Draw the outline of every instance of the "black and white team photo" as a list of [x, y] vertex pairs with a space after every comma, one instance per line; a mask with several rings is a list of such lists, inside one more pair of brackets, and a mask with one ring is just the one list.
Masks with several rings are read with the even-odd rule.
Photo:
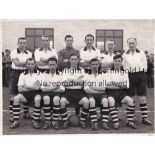
[[153, 33], [154, 35], [154, 25], [152, 20], [43, 20], [28, 20], [22, 21], [2, 21], [2, 55], [3, 107], [3, 135], [60, 134], [115, 134], [120, 133], [154, 133], [154, 53], [155, 47]]

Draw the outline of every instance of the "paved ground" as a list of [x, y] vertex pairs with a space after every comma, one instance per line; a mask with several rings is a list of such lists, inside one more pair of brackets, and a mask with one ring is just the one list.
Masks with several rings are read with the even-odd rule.
[[[6, 135], [16, 135], [42, 134], [97, 134], [104, 134], [128, 133], [153, 133], [154, 131], [154, 125], [152, 126], [146, 126], [141, 124], [141, 117], [138, 104], [136, 106], [136, 122], [135, 122], [138, 127], [138, 129], [136, 130], [131, 129], [127, 127], [126, 126], [126, 119], [125, 106], [122, 107], [119, 111], [119, 118], [121, 119], [120, 124], [120, 129], [118, 130], [117, 131], [112, 129], [112, 126], [110, 122], [110, 125], [111, 129], [108, 131], [103, 130], [101, 127], [101, 122], [100, 124], [99, 122], [100, 126], [99, 130], [93, 132], [91, 128], [83, 129], [76, 127], [77, 128], [70, 127], [67, 129], [61, 129], [57, 131], [53, 130], [55, 129], [46, 130], [40, 129], [42, 130], [37, 130], [33, 129], [31, 124], [31, 120], [25, 120], [21, 119], [21, 127], [13, 130], [9, 128], [9, 116], [8, 107], [9, 95], [8, 88], [4, 88], [3, 91], [3, 134]], [[154, 89], [148, 89], [148, 94], [147, 98], [148, 102], [148, 108], [149, 112], [148, 114], [149, 118], [153, 123], [154, 121]], [[68, 109], [71, 110], [73, 109]]]

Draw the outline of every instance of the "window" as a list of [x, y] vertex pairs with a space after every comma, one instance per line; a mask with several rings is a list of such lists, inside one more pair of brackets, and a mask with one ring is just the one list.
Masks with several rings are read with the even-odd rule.
[[34, 50], [41, 47], [41, 36], [44, 35], [48, 36], [50, 39], [50, 47], [53, 48], [54, 48], [54, 29], [52, 28], [25, 28], [25, 36], [27, 40], [27, 49], [30, 51], [36, 51]]
[[100, 49], [101, 51], [105, 51], [106, 49], [106, 41], [110, 39], [116, 40], [115, 41], [115, 46], [116, 44], [115, 50], [118, 51], [118, 52], [123, 50], [123, 30], [111, 30], [103, 29], [100, 29], [96, 30], [96, 47]]

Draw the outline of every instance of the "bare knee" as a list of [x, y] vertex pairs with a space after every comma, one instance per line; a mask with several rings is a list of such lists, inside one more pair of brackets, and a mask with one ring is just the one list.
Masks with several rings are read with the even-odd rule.
[[65, 108], [67, 103], [66, 98], [61, 98], [60, 103], [60, 107], [61, 109]]
[[95, 107], [95, 99], [94, 98], [90, 98], [89, 101], [90, 107]]
[[144, 96], [139, 96], [139, 99], [140, 103], [146, 103], [146, 97]]
[[14, 99], [15, 95], [11, 95], [10, 100], [13, 101], [14, 101]]
[[44, 105], [46, 105], [50, 104], [50, 97], [48, 96], [44, 96], [43, 99]]
[[101, 101], [101, 105], [104, 107], [108, 107], [108, 99], [107, 98], [103, 98]]
[[60, 97], [59, 96], [55, 96], [53, 99], [53, 104], [56, 105], [60, 105]]
[[83, 98], [80, 104], [81, 106], [82, 104], [84, 108], [87, 109], [89, 108], [89, 101], [86, 97], [84, 98]]
[[13, 104], [15, 105], [19, 105], [20, 96], [18, 95], [14, 97], [14, 103]]
[[133, 99], [129, 97], [127, 97], [127, 105], [130, 106], [134, 106]]
[[40, 101], [41, 103], [41, 97], [42, 96], [38, 95], [36, 97], [35, 95], [34, 102], [34, 103], [36, 107], [40, 107], [41, 106]]
[[113, 97], [109, 97], [108, 100], [110, 108], [111, 107], [115, 106], [115, 101]]

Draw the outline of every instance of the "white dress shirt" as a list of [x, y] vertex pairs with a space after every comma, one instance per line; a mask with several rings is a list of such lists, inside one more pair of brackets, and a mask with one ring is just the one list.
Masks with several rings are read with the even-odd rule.
[[113, 57], [118, 53], [114, 52], [111, 54], [108, 52], [106, 53], [100, 53], [99, 59], [101, 63], [106, 63], [107, 67], [110, 68], [112, 67], [113, 63]]
[[90, 50], [85, 47], [84, 49], [80, 50], [80, 56], [81, 62], [84, 62], [85, 60], [89, 61], [94, 58], [98, 58], [100, 54], [100, 50], [96, 48], [94, 48], [94, 47]]
[[55, 73], [53, 75], [49, 73], [44, 73], [46, 72], [42, 73], [41, 72], [40, 77], [41, 89], [51, 86], [50, 87], [54, 86], [52, 87], [54, 87], [58, 85], [60, 85], [60, 89], [64, 91], [65, 89], [62, 85], [62, 83], [61, 85], [62, 79], [61, 74], [59, 75]]
[[96, 87], [100, 87], [101, 85], [101, 87], [105, 86], [105, 82], [107, 78], [107, 74], [105, 73], [101, 73], [103, 74], [97, 74], [96, 76], [93, 74], [86, 74], [84, 79], [85, 81], [85, 85], [84, 89], [88, 89], [90, 87], [94, 87], [92, 86]]
[[[109, 70], [109, 73], [108, 71], [107, 76], [106, 83], [105, 83], [108, 88], [108, 85], [112, 86], [114, 90], [115, 89], [123, 89], [121, 88], [125, 89], [129, 88], [129, 83], [128, 72], [126, 72], [122, 70], [123, 71], [119, 70]], [[120, 85], [120, 88], [118, 86], [116, 85]]]
[[146, 71], [147, 69], [147, 60], [145, 55], [143, 51], [139, 51], [137, 48], [136, 50], [133, 55], [129, 50], [123, 54], [123, 66], [125, 70], [131, 72], [135, 72]]
[[[83, 80], [84, 80], [85, 74], [84, 69], [80, 68], [80, 70], [69, 69], [65, 68], [63, 72], [62, 77], [63, 81], [65, 81], [69, 79], [74, 80], [78, 80], [76, 79]], [[73, 85], [69, 86], [67, 86], [64, 88], [71, 89], [82, 89], [83, 86], [81, 85], [74, 85], [74, 82]]]
[[40, 73], [39, 72], [30, 74], [29, 73], [27, 74], [24, 73], [26, 72], [20, 74], [17, 86], [19, 87], [19, 86], [23, 87], [21, 86], [33, 86], [37, 85], [37, 82], [40, 81]]
[[[10, 55], [11, 59], [11, 60], [16, 59], [16, 58], [19, 59], [20, 62], [26, 63], [26, 61], [28, 58], [32, 58], [32, 53], [26, 50], [24, 52], [20, 52], [20, 51], [17, 47], [17, 49], [12, 51]], [[14, 62], [12, 61], [12, 69], [21, 70], [26, 69], [26, 67], [20, 67], [16, 66]]]
[[[40, 61], [41, 58], [46, 59], [51, 58], [49, 57], [54, 57], [58, 58], [57, 52], [56, 49], [50, 49], [50, 48], [46, 51], [42, 48], [38, 49], [36, 49], [34, 53], [34, 55], [36, 62]], [[39, 69], [48, 69], [48, 65], [44, 65], [46, 66], [38, 66]]]

